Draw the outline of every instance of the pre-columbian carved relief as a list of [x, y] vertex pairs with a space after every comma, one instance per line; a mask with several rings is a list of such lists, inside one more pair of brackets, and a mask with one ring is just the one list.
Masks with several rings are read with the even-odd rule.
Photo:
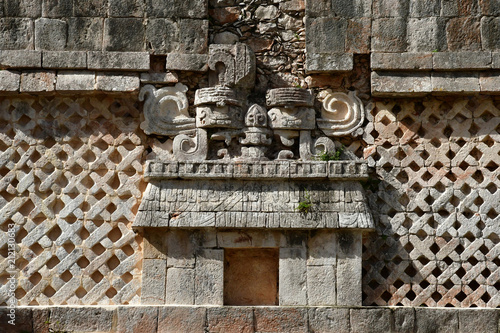
[[171, 154], [162, 155], [168, 159], [182, 161], [201, 161], [209, 159], [233, 159], [239, 161], [300, 160], [314, 160], [320, 152], [335, 153], [336, 147], [331, 137], [362, 134], [362, 125], [365, 118], [363, 104], [353, 91], [348, 94], [338, 92], [322, 91], [318, 97], [322, 102], [321, 111], [317, 113], [314, 107], [315, 98], [310, 90], [298, 88], [281, 88], [268, 90], [266, 98], [266, 106], [248, 103], [248, 96], [254, 86], [255, 74], [255, 58], [249, 47], [244, 44], [234, 45], [211, 45], [209, 52], [209, 87], [196, 90], [194, 104], [196, 111], [195, 119], [188, 114], [187, 88], [180, 83], [175, 86], [157, 89], [150, 85], [143, 87], [139, 97], [141, 101], [145, 100], [144, 110], [145, 120], [141, 125], [146, 134], [154, 134], [170, 138], [173, 142]]

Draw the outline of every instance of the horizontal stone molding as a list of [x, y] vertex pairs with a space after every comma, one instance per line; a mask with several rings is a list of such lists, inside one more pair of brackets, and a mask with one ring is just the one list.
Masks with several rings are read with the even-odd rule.
[[9, 308], [0, 306], [1, 319], [0, 330], [6, 332], [43, 332], [51, 330], [89, 332], [137, 332], [160, 333], [168, 332], [185, 333], [228, 331], [257, 332], [275, 332], [279, 333], [294, 332], [306, 333], [313, 332], [418, 332], [497, 333], [500, 315], [500, 309], [415, 308], [409, 307], [340, 307], [262, 306], [256, 307], [244, 306], [87, 306], [83, 307], [59, 306], [16, 307], [16, 327], [7, 323]]
[[344, 72], [353, 70], [353, 53], [308, 53], [306, 60], [306, 73], [310, 74], [313, 73]]
[[191, 161], [181, 162], [173, 161], [169, 162], [153, 161], [148, 161], [146, 165], [144, 176], [146, 180], [173, 179], [198, 179], [202, 178], [209, 179], [302, 179], [359, 180], [368, 179], [368, 166], [366, 162], [362, 161], [286, 161], [250, 162], [198, 161]]

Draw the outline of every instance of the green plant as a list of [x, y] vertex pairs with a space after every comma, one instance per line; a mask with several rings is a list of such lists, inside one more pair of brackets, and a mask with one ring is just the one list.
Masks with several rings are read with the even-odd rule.
[[317, 160], [324, 161], [336, 161], [340, 160], [340, 158], [345, 148], [345, 147], [343, 144], [341, 147], [337, 148], [334, 152], [324, 151], [319, 154], [316, 156]]
[[298, 205], [295, 209], [296, 210], [304, 214], [307, 214], [311, 209], [313, 205], [312, 201], [311, 200], [309, 192], [306, 190], [305, 189], [304, 200], [300, 201]]

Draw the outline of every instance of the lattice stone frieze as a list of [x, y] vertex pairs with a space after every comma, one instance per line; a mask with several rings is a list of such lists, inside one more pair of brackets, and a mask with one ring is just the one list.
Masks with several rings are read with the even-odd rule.
[[373, 143], [367, 145], [364, 155], [374, 159], [378, 181], [369, 185], [368, 197], [379, 233], [367, 236], [364, 249], [363, 278], [364, 305], [446, 306], [461, 307], [500, 307], [500, 219], [499, 215], [500, 191], [499, 145], [500, 141], [500, 117], [499, 102], [496, 98], [482, 97], [450, 100], [429, 99], [424, 101], [413, 100], [377, 102], [370, 116], [375, 119], [374, 128], [364, 137], [373, 138]]
[[129, 227], [134, 219], [145, 187], [142, 177], [144, 139], [140, 128], [140, 114], [134, 97], [122, 97], [99, 96], [77, 97], [42, 96], [0, 97], [0, 229], [0, 304], [6, 305], [7, 232], [10, 224], [14, 224], [17, 247], [18, 286], [15, 292], [19, 305], [114, 304], [139, 303], [140, 296], [141, 240]]

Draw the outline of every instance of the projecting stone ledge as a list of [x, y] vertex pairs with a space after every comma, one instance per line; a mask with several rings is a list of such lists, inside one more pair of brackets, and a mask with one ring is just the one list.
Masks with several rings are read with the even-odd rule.
[[173, 162], [149, 161], [146, 166], [144, 177], [147, 180], [176, 179], [176, 178], [185, 179], [279, 179], [319, 179], [342, 180], [346, 179], [353, 180], [364, 180], [368, 179], [368, 166], [366, 162], [362, 161], [277, 161], [255, 162], [234, 162], [212, 161], [188, 162]]

